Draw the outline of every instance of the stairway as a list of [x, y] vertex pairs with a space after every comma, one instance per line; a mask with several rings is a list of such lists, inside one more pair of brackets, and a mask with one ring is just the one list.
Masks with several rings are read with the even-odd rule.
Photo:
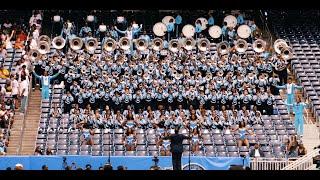
[[37, 88], [36, 90], [30, 93], [29, 101], [26, 115], [25, 120], [25, 124], [22, 139], [21, 150], [20, 155], [33, 155], [35, 148], [36, 141], [38, 132], [38, 128], [40, 119], [41, 111], [40, 106], [41, 108], [41, 93]]
[[319, 145], [320, 145], [319, 132], [320, 134], [319, 129], [316, 125], [317, 124], [304, 124], [304, 134], [302, 138], [302, 141], [304, 145], [307, 150], [307, 152], [311, 152], [313, 149], [315, 147]]
[[7, 154], [10, 155], [16, 155], [20, 152], [19, 151], [21, 140], [21, 135], [23, 127], [24, 116], [25, 115], [17, 111], [14, 116], [14, 121], [11, 128], [10, 132], [9, 143], [7, 150]]

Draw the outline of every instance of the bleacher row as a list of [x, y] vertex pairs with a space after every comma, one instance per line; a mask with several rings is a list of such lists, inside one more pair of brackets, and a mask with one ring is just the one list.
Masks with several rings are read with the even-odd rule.
[[320, 84], [319, 80], [320, 76], [320, 48], [319, 46], [320, 42], [320, 38], [318, 26], [308, 25], [310, 24], [306, 24], [299, 27], [291, 26], [276, 26], [275, 30], [280, 38], [285, 39], [291, 44], [295, 57], [292, 59], [291, 64], [293, 72], [298, 79], [301, 83], [304, 88], [304, 96], [311, 99], [311, 107], [317, 121], [319, 121], [320, 113]]
[[[125, 135], [122, 129], [111, 130], [107, 129], [103, 130], [97, 129], [93, 137], [94, 145], [81, 145], [80, 138], [81, 134], [80, 130], [68, 132], [71, 123], [68, 118], [68, 114], [64, 114], [61, 118], [55, 119], [50, 117], [50, 109], [54, 107], [54, 104], [62, 108], [62, 95], [66, 92], [62, 89], [52, 89], [51, 97], [49, 101], [43, 101], [41, 108], [41, 118], [39, 126], [39, 133], [37, 139], [36, 146], [40, 146], [44, 152], [50, 147], [54, 154], [63, 155], [93, 155], [98, 156], [102, 155], [106, 156], [110, 155], [115, 156], [151, 156], [155, 154], [159, 154], [159, 148], [157, 148], [156, 143], [158, 140], [157, 131], [153, 129], [144, 130], [142, 129], [137, 129], [137, 144], [136, 151], [126, 151], [123, 139]], [[247, 136], [251, 145], [258, 141], [261, 145], [266, 157], [285, 157], [284, 144], [290, 136], [296, 134], [294, 126], [288, 115], [287, 109], [283, 101], [280, 96], [275, 96], [276, 100], [275, 109], [275, 115], [269, 116], [263, 116], [263, 125], [256, 125], [253, 127], [256, 135]], [[246, 147], [237, 147], [237, 139], [240, 137], [238, 133], [227, 134], [218, 130], [202, 129], [202, 136], [200, 139], [201, 150], [191, 154], [197, 156], [226, 156], [237, 157], [241, 154], [248, 154], [250, 150]], [[189, 146], [187, 141], [184, 141], [184, 155], [188, 155]], [[216, 44], [211, 44], [211, 51], [213, 55], [216, 51]], [[101, 42], [95, 51], [96, 54], [101, 53]], [[250, 43], [247, 54], [253, 53]], [[187, 129], [181, 129], [181, 133], [188, 134]], [[57, 130], [55, 131], [46, 131], [49, 127]]]

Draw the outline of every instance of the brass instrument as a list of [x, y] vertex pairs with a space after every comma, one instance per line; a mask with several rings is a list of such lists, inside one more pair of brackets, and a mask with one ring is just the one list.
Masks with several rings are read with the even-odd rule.
[[208, 51], [210, 47], [210, 41], [206, 38], [202, 38], [198, 40], [198, 49], [201, 51]]
[[38, 50], [40, 54], [46, 54], [50, 52], [50, 44], [48, 42], [44, 41], [40, 41], [38, 44]]
[[222, 55], [228, 54], [229, 52], [229, 50], [230, 46], [228, 42], [224, 41], [220, 43], [219, 43], [217, 48], [217, 52], [221, 54]]
[[50, 36], [49, 38], [47, 35], [41, 35], [38, 39], [38, 40], [37, 44], [40, 44], [38, 43], [43, 41], [48, 43], [49, 45], [51, 42]]
[[85, 43], [85, 48], [90, 52], [94, 51], [98, 46], [98, 40], [95, 38], [88, 38]]
[[62, 36], [58, 36], [56, 37], [52, 40], [52, 44], [53, 48], [57, 49], [61, 49], [65, 46], [66, 42], [66, 41]]
[[107, 38], [104, 42], [103, 47], [104, 50], [108, 52], [114, 51], [116, 49], [117, 45], [116, 41], [115, 40], [111, 38]]
[[256, 39], [258, 40], [255, 40], [252, 46], [253, 46], [253, 50], [258, 53], [264, 52], [266, 48], [266, 43], [265, 41], [261, 39]]
[[80, 37], [77, 37], [73, 38], [69, 40], [70, 48], [75, 51], [80, 50], [83, 46], [83, 42], [81, 38]]
[[121, 49], [126, 50], [130, 49], [130, 40], [126, 37], [122, 37], [119, 41], [119, 46]]
[[177, 39], [173, 39], [169, 41], [169, 50], [174, 53], [177, 53], [180, 49], [180, 45], [178, 40]]
[[191, 50], [195, 47], [196, 42], [191, 36], [190, 38], [186, 38], [183, 42], [183, 46], [186, 50], [190, 51]]
[[145, 51], [148, 47], [148, 43], [145, 39], [141, 38], [137, 39], [135, 42], [136, 48], [140, 51]]
[[159, 50], [163, 49], [163, 40], [160, 38], [156, 38], [152, 40], [152, 49], [156, 51], [161, 51]]
[[281, 54], [280, 54], [282, 58], [282, 59], [287, 60], [291, 59], [293, 57], [293, 53], [291, 48], [289, 47], [285, 47], [281, 49]]
[[241, 39], [238, 39], [235, 44], [235, 48], [237, 52], [242, 53], [243, 53], [247, 50], [248, 46], [248, 44], [245, 40]]
[[283, 48], [288, 47], [288, 45], [285, 40], [281, 39], [277, 39], [274, 43], [274, 49], [277, 54], [281, 54], [282, 47]]
[[39, 51], [34, 49], [31, 49], [28, 54], [29, 57], [32, 62], [37, 62], [40, 58], [41, 55]]

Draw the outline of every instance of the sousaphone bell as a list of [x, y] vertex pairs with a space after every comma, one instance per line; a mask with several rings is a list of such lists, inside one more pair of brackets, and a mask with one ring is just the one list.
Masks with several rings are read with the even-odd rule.
[[148, 47], [148, 41], [147, 43], [146, 39], [140, 38], [135, 41], [136, 48], [140, 51], [145, 51]]
[[163, 40], [160, 38], [156, 38], [152, 40], [152, 49], [156, 51], [161, 51], [159, 50], [163, 49]]
[[205, 51], [209, 50], [210, 46], [210, 41], [206, 38], [202, 38], [198, 40], [198, 48], [199, 50], [204, 52]]
[[219, 43], [217, 47], [217, 52], [221, 54], [222, 55], [228, 54], [229, 52], [229, 50], [230, 46], [228, 42], [224, 41], [220, 43]]
[[96, 38], [88, 38], [85, 43], [85, 48], [90, 52], [94, 51], [98, 46], [98, 42]]
[[178, 52], [180, 50], [180, 46], [179, 41], [178, 39], [173, 39], [169, 41], [169, 50], [174, 53]]
[[252, 46], [253, 46], [253, 50], [258, 53], [264, 52], [266, 47], [266, 43], [265, 41], [261, 39], [256, 39], [258, 40], [255, 40]]
[[242, 53], [243, 53], [247, 50], [248, 46], [248, 44], [245, 40], [241, 39], [238, 39], [235, 44], [235, 48], [237, 52]]
[[81, 38], [79, 37], [75, 37], [69, 40], [70, 48], [75, 51], [80, 50], [82, 48], [83, 44], [83, 42]]
[[66, 40], [61, 36], [59, 36], [55, 37], [52, 41], [52, 44], [53, 48], [57, 49], [61, 49], [64, 48], [65, 44], [66, 44]]
[[122, 37], [119, 41], [119, 46], [121, 49], [126, 50], [130, 49], [130, 40], [126, 37]]
[[115, 50], [117, 45], [115, 40], [111, 38], [107, 38], [104, 42], [103, 47], [104, 50], [108, 52], [110, 52]]
[[186, 50], [190, 51], [191, 50], [195, 47], [196, 41], [191, 37], [187, 38], [186, 38], [183, 43], [183, 46]]

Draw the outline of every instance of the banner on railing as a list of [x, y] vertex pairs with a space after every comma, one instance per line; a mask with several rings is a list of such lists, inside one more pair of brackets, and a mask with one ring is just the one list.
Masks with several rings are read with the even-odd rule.
[[[66, 157], [66, 164], [70, 166], [74, 163], [77, 167], [84, 168], [89, 164], [96, 170], [101, 167], [108, 161], [108, 157], [102, 156], [8, 156], [0, 158], [0, 170], [4, 170], [8, 167], [14, 168], [15, 165], [19, 163], [23, 165], [25, 170], [41, 170], [42, 165], [47, 165], [50, 170], [60, 170], [64, 169], [63, 157]], [[192, 156], [190, 165], [192, 170], [228, 170], [231, 165], [239, 165], [248, 167], [250, 163], [250, 158], [232, 157], [214, 157], [196, 156]], [[154, 165], [153, 158], [152, 156], [137, 157], [135, 156], [111, 156], [110, 158], [112, 166], [115, 168], [121, 165], [127, 167], [128, 170], [147, 170]], [[163, 169], [172, 169], [172, 163], [170, 155], [169, 157], [158, 157], [159, 160], [158, 165]], [[188, 170], [189, 168], [188, 157], [182, 157], [182, 168]]]

